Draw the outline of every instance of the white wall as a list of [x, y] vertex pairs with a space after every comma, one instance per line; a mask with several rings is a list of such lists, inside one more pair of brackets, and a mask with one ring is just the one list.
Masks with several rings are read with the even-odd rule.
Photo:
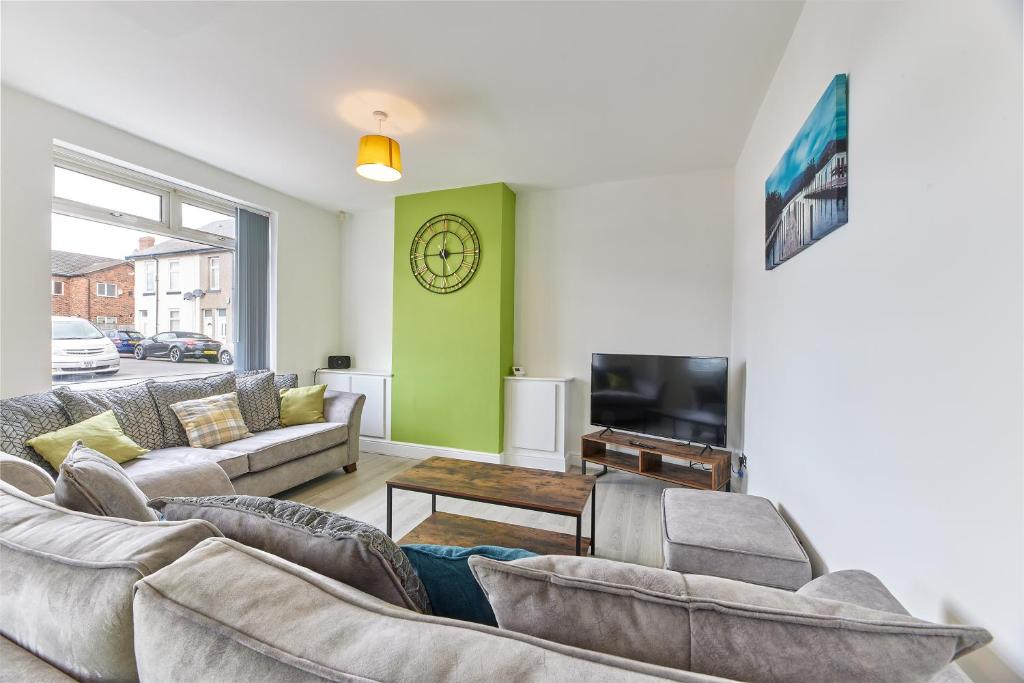
[[[733, 437], [749, 458], [749, 491], [777, 501], [832, 570], [857, 567], [876, 573], [916, 616], [943, 621], [962, 620], [988, 627], [997, 637], [991, 652], [1024, 672], [1024, 447], [1022, 443], [1022, 326], [1021, 21], [1019, 1], [988, 0], [973, 2], [807, 3], [735, 170], [735, 235], [732, 363], [743, 399], [735, 404]], [[834, 74], [849, 72], [850, 222], [772, 272], [764, 271], [764, 181]]]
[[352, 356], [354, 369], [390, 372], [392, 341], [394, 214], [393, 209], [349, 214], [343, 222], [340, 267], [342, 272], [341, 307], [343, 320], [341, 344], [336, 353]]
[[573, 376], [567, 421], [570, 452], [579, 453], [579, 438], [589, 427], [589, 384], [592, 352], [691, 355], [728, 355], [730, 334], [732, 189], [732, 170], [717, 170], [551, 191], [519, 191], [517, 199], [515, 364], [524, 366], [531, 376]]
[[341, 314], [337, 302], [340, 280], [337, 258], [342, 240], [336, 215], [186, 156], [5, 86], [0, 95], [0, 188], [3, 200], [0, 209], [0, 386], [0, 395], [8, 396], [43, 390], [50, 386], [48, 345], [39, 341], [49, 339], [49, 264], [53, 142], [56, 138], [274, 211], [276, 215], [276, 292], [277, 370], [299, 372], [304, 381], [310, 381], [312, 369], [325, 365], [327, 353], [338, 349], [341, 333]]

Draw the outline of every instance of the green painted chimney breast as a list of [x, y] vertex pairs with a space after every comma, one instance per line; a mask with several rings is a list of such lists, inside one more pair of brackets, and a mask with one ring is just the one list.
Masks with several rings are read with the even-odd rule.
[[[491, 453], [502, 453], [504, 422], [503, 377], [510, 373], [514, 332], [515, 194], [503, 183], [492, 184], [402, 196], [395, 198], [395, 234], [393, 330], [392, 440]], [[455, 214], [469, 221], [477, 232], [481, 250], [479, 266], [470, 282], [455, 292], [444, 294], [430, 293], [415, 280], [409, 259], [412, 242], [419, 228], [435, 215]]]

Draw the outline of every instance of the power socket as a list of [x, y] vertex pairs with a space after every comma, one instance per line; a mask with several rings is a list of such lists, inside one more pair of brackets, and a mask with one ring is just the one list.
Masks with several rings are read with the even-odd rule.
[[739, 454], [738, 461], [739, 465], [737, 474], [739, 478], [743, 478], [745, 475], [745, 470], [747, 466], [747, 456], [743, 454]]

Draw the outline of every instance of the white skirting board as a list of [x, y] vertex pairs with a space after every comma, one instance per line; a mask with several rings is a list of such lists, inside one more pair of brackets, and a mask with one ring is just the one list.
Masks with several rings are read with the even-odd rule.
[[527, 455], [517, 455], [505, 453], [496, 454], [445, 447], [408, 443], [365, 437], [360, 437], [360, 450], [367, 452], [421, 460], [437, 456], [496, 464], [501, 464], [553, 471], [565, 471], [565, 461], [561, 458], [549, 458]]

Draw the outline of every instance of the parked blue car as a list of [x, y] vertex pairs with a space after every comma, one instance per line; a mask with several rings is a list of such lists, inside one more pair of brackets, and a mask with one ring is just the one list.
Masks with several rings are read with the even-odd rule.
[[142, 334], [133, 330], [119, 331], [108, 331], [104, 333], [114, 344], [119, 354], [134, 355], [135, 348], [143, 338]]

